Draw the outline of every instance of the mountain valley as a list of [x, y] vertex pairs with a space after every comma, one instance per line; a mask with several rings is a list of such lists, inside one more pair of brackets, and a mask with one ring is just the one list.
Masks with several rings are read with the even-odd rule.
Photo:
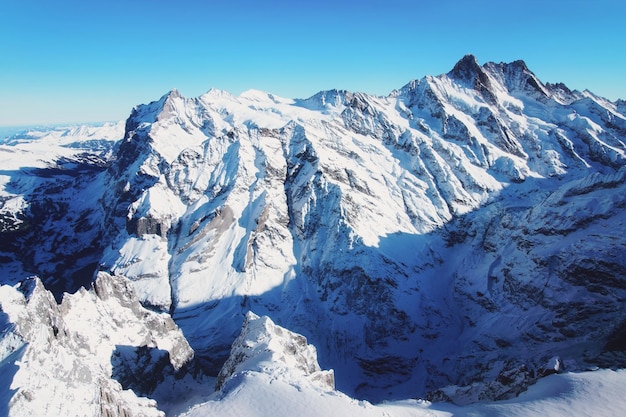
[[[351, 406], [354, 397], [365, 404], [414, 399], [463, 405], [514, 398], [553, 373], [626, 368], [626, 235], [626, 103], [540, 81], [523, 61], [480, 64], [468, 54], [449, 73], [415, 80], [383, 97], [341, 90], [322, 91], [307, 99], [288, 99], [253, 90], [237, 96], [215, 89], [193, 99], [173, 90], [152, 103], [135, 106], [126, 122], [17, 134], [0, 142], [0, 284], [0, 371], [13, 375], [13, 383], [0, 385], [7, 415], [21, 415], [62, 406], [52, 400], [60, 382], [40, 363], [59, 360], [58, 369], [90, 374], [75, 389], [97, 392], [95, 380], [108, 389], [86, 402], [95, 415], [174, 415], [187, 410], [170, 397], [159, 402], [168, 389], [178, 392], [190, 415], [203, 415], [208, 397], [228, 398], [238, 384], [279, 384], [286, 394], [294, 386]], [[36, 379], [56, 381], [51, 395], [37, 394]], [[108, 407], [116, 401], [126, 405], [124, 410]], [[110, 333], [95, 323], [111, 323]], [[362, 415], [379, 415], [374, 407]], [[51, 358], [61, 352], [67, 360]]]

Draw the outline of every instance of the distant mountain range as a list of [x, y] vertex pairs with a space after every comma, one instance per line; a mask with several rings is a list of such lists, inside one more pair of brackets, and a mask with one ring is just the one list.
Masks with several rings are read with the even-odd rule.
[[[323, 91], [307, 99], [286, 99], [255, 90], [236, 96], [216, 89], [190, 99], [173, 90], [155, 102], [135, 107], [125, 123], [61, 128], [11, 136], [0, 145], [0, 283], [1, 373], [13, 374], [13, 384], [0, 386], [8, 411], [21, 415], [57, 410], [86, 416], [66, 395], [88, 395], [89, 415], [159, 414], [158, 408], [176, 416], [185, 407], [208, 400], [216, 377], [218, 391], [232, 388], [251, 368], [293, 385], [302, 377], [323, 391], [335, 387], [353, 397], [373, 401], [423, 398], [460, 404], [514, 397], [542, 377], [561, 371], [626, 367], [626, 181], [626, 103], [540, 81], [523, 62], [480, 64], [468, 54], [449, 73], [415, 80], [383, 97], [341, 90]], [[267, 328], [245, 344], [241, 339], [252, 322]], [[241, 352], [277, 352], [266, 362]], [[62, 394], [63, 383], [77, 388]], [[255, 350], [256, 342], [274, 346]]]

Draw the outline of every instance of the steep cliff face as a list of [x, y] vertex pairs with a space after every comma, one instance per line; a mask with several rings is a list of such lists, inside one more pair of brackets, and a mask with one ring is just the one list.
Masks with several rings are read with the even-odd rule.
[[193, 357], [193, 351], [176, 325], [168, 315], [151, 312], [142, 308], [128, 280], [100, 272], [92, 289], [65, 295], [61, 304], [57, 304], [54, 298], [37, 278], [25, 281], [16, 287], [0, 286], [0, 304], [4, 318], [1, 343], [7, 347], [3, 352], [2, 361], [6, 371], [3, 375], [8, 381], [10, 415], [82, 415], [123, 416], [138, 415], [151, 416], [164, 415], [157, 409], [156, 401], [137, 395], [150, 395], [159, 384], [176, 375], [179, 379], [187, 373], [186, 366]]
[[[428, 395], [460, 401], [511, 396], [558, 365], [571, 369], [619, 363], [626, 314], [618, 307], [626, 292], [623, 229], [626, 120], [623, 102], [612, 103], [589, 92], [572, 91], [562, 84], [544, 84], [521, 62], [478, 65], [474, 56], [466, 56], [447, 74], [415, 80], [384, 98], [338, 90], [321, 92], [305, 100], [291, 100], [252, 90], [236, 97], [215, 89], [198, 98], [186, 98], [174, 90], [153, 103], [136, 107], [126, 123], [124, 136], [78, 184], [63, 181], [76, 195], [58, 192], [46, 181], [39, 194], [19, 194], [27, 187], [8, 189], [1, 211], [5, 233], [22, 228], [24, 234], [2, 249], [15, 276], [24, 271], [41, 273], [46, 284], [68, 280], [67, 289], [80, 286], [74, 275], [63, 276], [60, 259], [77, 259], [77, 263], [128, 277], [142, 305], [169, 313], [187, 336], [202, 370], [216, 376], [230, 353], [247, 311], [252, 310], [306, 336], [317, 348], [322, 367], [335, 369], [337, 387], [360, 397], [375, 399]], [[42, 247], [24, 224], [57, 224], [49, 213], [41, 218], [30, 214], [40, 193], [48, 194], [52, 204], [66, 203], [69, 208], [59, 214], [71, 230], [84, 230], [88, 252], [78, 242], [68, 243], [55, 262], [55, 279], [46, 278], [46, 259], [17, 255], [24, 244]], [[71, 233], [59, 232], [61, 242]]]

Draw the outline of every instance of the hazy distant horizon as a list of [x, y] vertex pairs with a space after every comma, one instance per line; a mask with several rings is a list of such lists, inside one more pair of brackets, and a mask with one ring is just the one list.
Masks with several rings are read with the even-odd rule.
[[65, 123], [61, 122], [57, 123], [38, 123], [22, 125], [8, 126], [4, 126], [0, 125], [0, 145], [7, 139], [15, 135], [31, 130], [39, 131], [52, 130], [56, 128], [62, 128], [78, 126], [101, 126], [110, 123], [117, 123], [126, 119], [122, 119], [117, 121], [113, 121], [109, 120], [105, 121], [100, 121], [92, 122], [94, 121], [82, 122], [69, 122]]
[[80, 122], [84, 120], [123, 120], [135, 105], [155, 100], [175, 87], [185, 96], [196, 97], [215, 87], [237, 95], [248, 89], [262, 90], [285, 98], [305, 98], [323, 90], [336, 88], [384, 96], [414, 79], [448, 72], [467, 52], [475, 55], [479, 62], [510, 62], [522, 58], [542, 82], [562, 82], [572, 89], [589, 91], [612, 100], [626, 97], [626, 55], [621, 52], [626, 41], [626, 26], [622, 21], [626, 11], [626, 3], [615, 0], [584, 1], [580, 0], [530, 0], [519, 2], [445, 0], [440, 2], [389, 0], [295, 2], [238, 0], [213, 4], [198, 0], [175, 2], [122, 1], [95, 2], [36, 0], [3, 4], [0, 31], [0, 126]]

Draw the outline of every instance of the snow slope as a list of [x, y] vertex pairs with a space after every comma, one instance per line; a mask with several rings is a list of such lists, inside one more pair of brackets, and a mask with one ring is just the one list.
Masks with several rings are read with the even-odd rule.
[[0, 250], [1, 259], [0, 270], [3, 283], [16, 283], [30, 275], [37, 274], [45, 280], [47, 287], [60, 294], [64, 291], [74, 292], [82, 285], [89, 285], [100, 256], [88, 249], [98, 247], [99, 231], [102, 227], [94, 225], [102, 219], [95, 203], [100, 198], [104, 184], [94, 181], [95, 174], [103, 170], [114, 146], [124, 135], [124, 122], [94, 126], [57, 127], [50, 130], [31, 129], [13, 135], [0, 144], [0, 230], [3, 234]]
[[228, 415], [257, 417], [280, 416], [331, 416], [427, 417], [498, 417], [541, 417], [584, 417], [597, 415], [616, 417], [623, 415], [625, 404], [622, 391], [626, 378], [625, 371], [601, 371], [552, 375], [543, 379], [513, 400], [491, 402], [462, 406], [418, 400], [394, 401], [378, 404], [355, 400], [339, 392], [323, 392], [306, 390], [260, 375], [246, 375], [239, 387], [226, 395], [201, 404], [181, 415], [187, 417], [203, 417]]
[[[378, 416], [394, 417], [417, 416], [469, 416], [478, 417], [515, 416], [522, 417], [541, 416], [584, 417], [592, 415], [621, 416], [626, 406], [621, 390], [626, 380], [626, 371], [605, 370], [579, 373], [568, 373], [546, 377], [513, 400], [473, 404], [462, 407], [444, 403], [433, 403], [422, 400], [391, 401], [378, 404], [352, 399], [326, 383], [327, 378], [322, 379], [323, 383], [312, 383], [310, 378], [320, 371], [311, 374], [304, 370], [310, 367], [318, 369], [315, 354], [302, 355], [296, 350], [292, 349], [294, 337], [303, 337], [276, 326], [266, 317], [261, 318], [249, 312], [240, 337], [234, 342], [230, 357], [223, 369], [224, 380], [219, 384], [218, 391], [206, 402], [193, 406], [180, 417], [200, 417], [232, 415], [253, 417], [280, 416]], [[302, 351], [306, 344], [306, 339], [303, 344], [297, 343]], [[290, 362], [290, 366], [280, 366]]]
[[[215, 90], [192, 100], [172, 91], [157, 102], [137, 107], [127, 122], [126, 135], [108, 172], [107, 212], [119, 219], [100, 265], [130, 277], [144, 302], [168, 310], [187, 333], [209, 373], [217, 373], [248, 309], [269, 315], [315, 341], [323, 363], [336, 368], [338, 385], [354, 395], [380, 399], [421, 393], [450, 384], [469, 387], [479, 381], [489, 381], [477, 397], [492, 398], [515, 394], [538, 377], [552, 357], [559, 356], [576, 370], [603, 353], [604, 343], [626, 318], [615, 295], [623, 292], [623, 262], [614, 257], [622, 238], [611, 233], [623, 222], [622, 203], [625, 119], [615, 105], [592, 95], [540, 83], [522, 62], [479, 65], [468, 55], [447, 74], [415, 81], [384, 98], [343, 91], [322, 92], [306, 100], [291, 100], [252, 90], [237, 97]], [[578, 280], [581, 272], [592, 270], [601, 259], [612, 278], [604, 282], [612, 289], [600, 291]], [[578, 181], [596, 181], [574, 198], [559, 198]], [[574, 313], [582, 304], [595, 306], [583, 317]], [[552, 217], [571, 220], [569, 226], [558, 224]], [[592, 332], [598, 320], [610, 325]], [[517, 380], [508, 387], [497, 380]], [[550, 206], [546, 213], [531, 209]], [[459, 397], [475, 395], [459, 390]]]
[[248, 374], [238, 387], [224, 396], [218, 397], [195, 407], [180, 416], [188, 417], [237, 415], [253, 417], [282, 416], [331, 416], [427, 417], [538, 417], [542, 416], [561, 417], [584, 417], [598, 415], [613, 417], [621, 416], [626, 406], [621, 392], [626, 379], [625, 371], [602, 370], [601, 371], [552, 375], [543, 379], [513, 400], [474, 404], [462, 407], [443, 403], [433, 403], [421, 400], [409, 400], [372, 404], [366, 401], [358, 401], [338, 392], [323, 392], [299, 389], [281, 381], [273, 381], [268, 377]]
[[153, 103], [136, 106], [114, 144], [99, 141], [111, 133], [52, 133], [42, 149], [37, 138], [10, 139], [0, 147], [8, 165], [2, 172], [0, 280], [13, 285], [35, 273], [60, 302], [63, 293], [89, 287], [98, 271], [126, 276], [144, 307], [171, 314], [195, 352], [197, 376], [218, 376], [250, 310], [306, 337], [316, 348], [322, 368], [333, 368], [337, 387], [350, 396], [374, 402], [418, 398], [462, 404], [514, 397], [543, 377], [560, 370], [580, 371], [595, 367], [624, 368], [626, 245], [623, 234], [625, 198], [626, 124], [623, 102], [614, 103], [588, 92], [572, 91], [562, 84], [543, 84], [521, 61], [479, 65], [471, 54], [460, 60], [449, 73], [413, 81], [383, 98], [340, 90], [323, 91], [307, 99], [287, 99], [254, 90], [236, 96], [215, 89], [198, 98], [185, 98], [175, 89]]

